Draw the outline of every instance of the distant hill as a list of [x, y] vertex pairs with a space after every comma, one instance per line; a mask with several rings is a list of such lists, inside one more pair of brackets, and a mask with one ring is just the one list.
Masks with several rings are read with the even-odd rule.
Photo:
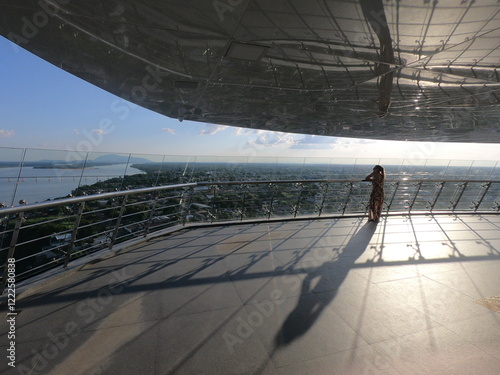
[[[151, 163], [153, 162], [145, 158], [137, 157], [131, 157], [122, 155], [108, 154], [97, 157], [93, 160], [81, 161], [50, 160], [42, 160], [25, 162], [23, 165], [27, 167], [32, 167], [36, 169], [76, 169], [83, 168], [84, 164], [87, 167], [120, 164], [126, 164], [128, 161], [132, 164]], [[12, 163], [2, 163], [0, 167], [15, 166], [20, 164], [18, 163], [14, 164]]]
[[97, 164], [124, 164], [128, 162], [133, 163], [151, 163], [152, 161], [145, 158], [139, 157], [133, 157], [133, 156], [129, 158], [129, 156], [112, 154], [108, 154], [106, 155], [100, 156], [91, 161], [92, 163]]

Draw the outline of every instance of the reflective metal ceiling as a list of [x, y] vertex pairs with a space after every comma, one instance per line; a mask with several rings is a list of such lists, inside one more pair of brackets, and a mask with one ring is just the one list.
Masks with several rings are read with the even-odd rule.
[[309, 134], [380, 139], [482, 142], [500, 142], [500, 4], [498, 0], [342, 1], [316, 0], [144, 0], [140, 2], [124, 0], [0, 0], [0, 34], [55, 65], [114, 94], [169, 117], [243, 127]]

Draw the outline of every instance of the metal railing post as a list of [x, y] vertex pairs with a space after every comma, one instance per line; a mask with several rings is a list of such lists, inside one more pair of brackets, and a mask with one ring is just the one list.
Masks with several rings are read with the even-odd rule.
[[351, 195], [353, 190], [353, 182], [349, 182], [349, 190], [346, 199], [342, 205], [342, 216], [344, 215], [348, 205], [350, 198]]
[[243, 195], [241, 200], [240, 213], [240, 221], [243, 221], [244, 216], [245, 212], [246, 197], [247, 195], [248, 185], [244, 184], [243, 186], [242, 184], [243, 191]]
[[127, 199], [128, 201], [128, 196], [124, 196], [123, 199], [118, 216], [116, 225], [110, 238], [110, 242], [108, 247], [110, 250], [114, 246], [121, 223], [122, 218], [126, 207]]
[[412, 201], [409, 205], [408, 207], [408, 211], [409, 213], [412, 209], [416, 201], [418, 195], [420, 191], [422, 185], [422, 181], [420, 181], [416, 184], [417, 188], [417, 189], [415, 193]]
[[271, 199], [269, 207], [268, 216], [268, 218], [269, 220], [273, 212], [274, 208], [274, 200], [276, 188], [276, 185], [271, 183], [268, 185], [270, 186], [268, 187], [272, 189]]
[[212, 201], [210, 205], [212, 212], [209, 212], [210, 219], [211, 221], [209, 222], [213, 223], [213, 222], [216, 217], [215, 212], [216, 214], [216, 209], [215, 205], [218, 188], [217, 184], [216, 186], [215, 184], [213, 187], [213, 194]]
[[400, 182], [398, 180], [395, 184], [395, 188], [391, 198], [387, 206], [387, 211], [386, 209], [387, 214], [389, 212], [392, 205], [397, 192], [399, 187]]
[[458, 196], [455, 202], [449, 202], [452, 203], [451, 211], [454, 212], [459, 202], [463, 195], [468, 184], [468, 182], [464, 182], [459, 184], [458, 183], [458, 187], [461, 187], [461, 191], [458, 194]]
[[303, 191], [304, 185], [301, 183], [297, 184], [300, 186], [300, 191], [299, 191], [295, 205], [292, 206], [293, 217], [296, 217], [299, 209], [300, 201], [301, 196]]
[[324, 203], [325, 205], [326, 198], [328, 191], [328, 187], [329, 187], [328, 183], [322, 183], [321, 186], [324, 190], [323, 192], [321, 201], [320, 206], [316, 206], [318, 209], [318, 216], [321, 216], [322, 212], [324, 208]]
[[149, 232], [154, 214], [159, 198], [159, 192], [156, 192], [155, 194], [155, 198], [152, 206], [150, 210], [149, 218], [148, 219], [145, 226], [144, 231], [143, 237], [148, 237], [146, 236], [150, 233]]
[[73, 250], [76, 238], [77, 233], [85, 206], [85, 202], [81, 202], [78, 207], [77, 215], [76, 216], [74, 226], [71, 235], [71, 237], [68, 250], [67, 250], [63, 267], [67, 267], [68, 264]]
[[191, 202], [193, 201], [194, 187], [189, 187], [188, 189], [184, 189], [181, 193], [178, 206], [179, 206], [179, 221], [183, 226], [186, 225], [187, 219], [188, 214], [189, 216], [189, 211], [191, 207]]
[[8, 275], [8, 267], [9, 259], [14, 258], [15, 248], [16, 250], [17, 241], [21, 227], [24, 216], [24, 212], [19, 212], [17, 215], [12, 235], [9, 249], [6, 260], [4, 264], [4, 270], [2, 279], [0, 287], [0, 291], [3, 292], [7, 281]]
[[428, 202], [430, 206], [429, 207], [430, 212], [432, 212], [440, 196], [445, 184], [445, 182], [438, 182], [440, 183], [436, 183], [436, 187], [439, 187], [439, 189], [436, 194], [434, 199], [431, 203], [430, 201]]
[[492, 183], [490, 182], [481, 185], [482, 189], [483, 187], [483, 191], [480, 196], [480, 197], [477, 202], [472, 202], [473, 204], [474, 212], [476, 212], [484, 199]]

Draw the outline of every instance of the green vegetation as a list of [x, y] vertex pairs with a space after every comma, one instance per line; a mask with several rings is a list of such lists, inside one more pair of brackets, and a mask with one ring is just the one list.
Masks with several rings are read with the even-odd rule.
[[[98, 199], [85, 203], [71, 256], [75, 258], [106, 247], [112, 242], [118, 242], [146, 234], [150, 230], [158, 229], [178, 223], [181, 218], [188, 221], [211, 221], [236, 220], [272, 216], [309, 215], [318, 214], [321, 206], [332, 212], [342, 210], [341, 196], [346, 197], [346, 184], [336, 185], [333, 189], [320, 182], [305, 184], [287, 183], [274, 183], [200, 186], [185, 196], [186, 189], [169, 190], [112, 199]], [[132, 166], [146, 173], [114, 178], [79, 187], [71, 192], [72, 196], [94, 195], [107, 192], [192, 182], [239, 181], [317, 179], [325, 178], [324, 166], [309, 166], [305, 172], [302, 165], [255, 164], [244, 168], [240, 165], [226, 164], [198, 163], [191, 165], [182, 164], [140, 163]], [[75, 204], [31, 212], [26, 215], [20, 233], [15, 255], [19, 274], [28, 274], [37, 269], [41, 270], [61, 263], [69, 250], [69, 245], [80, 204]], [[14, 217], [3, 221], [6, 229], [14, 228]], [[7, 231], [3, 236], [3, 245], [10, 243], [11, 232]], [[342, 175], [342, 169], [337, 172]]]

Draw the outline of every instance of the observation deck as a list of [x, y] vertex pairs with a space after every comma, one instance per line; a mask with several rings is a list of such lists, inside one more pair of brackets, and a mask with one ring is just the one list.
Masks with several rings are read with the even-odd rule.
[[[69, 211], [77, 229], [70, 230], [71, 244], [64, 244], [67, 267], [61, 269], [62, 259], [51, 259], [60, 275], [48, 278], [45, 273], [17, 283], [18, 297], [15, 303], [15, 370], [2, 360], [1, 374], [430, 374], [497, 374], [500, 367], [500, 218], [496, 205], [488, 212], [477, 209], [493, 203], [483, 191], [496, 188], [476, 181], [477, 194], [466, 193], [467, 183], [432, 183], [439, 192], [432, 201], [438, 205], [449, 184], [455, 187], [446, 194], [457, 199], [447, 212], [386, 210], [381, 223], [368, 223], [363, 212], [311, 217], [300, 216], [276, 217], [269, 215], [251, 220], [216, 221], [222, 214], [209, 205], [192, 206], [194, 196], [207, 188], [189, 184], [88, 196], [4, 209], [16, 213], [21, 232], [29, 213], [71, 203], [77, 208]], [[145, 224], [127, 241], [78, 260], [75, 254], [86, 251], [77, 242], [90, 243], [83, 234], [87, 215], [103, 217], [103, 210], [113, 211], [117, 217], [107, 218], [116, 230], [107, 239], [118, 241], [118, 229], [132, 214], [118, 205], [86, 211], [93, 200], [108, 199], [107, 194], [121, 197], [122, 206], [148, 207]], [[205, 221], [171, 225], [152, 232], [154, 220], [174, 200], [185, 218], [193, 213], [181, 207], [205, 211]], [[418, 189], [419, 183], [411, 182], [416, 188], [403, 194], [408, 208], [418, 207], [425, 197], [435, 197]], [[366, 198], [352, 181], [340, 199], [354, 199], [360, 205]], [[214, 183], [218, 188], [213, 200], [236, 196], [229, 184]], [[481, 205], [470, 205], [469, 212], [457, 211], [466, 207], [464, 199], [482, 195]], [[10, 330], [6, 318], [1, 321], [2, 338]], [[0, 344], [4, 357], [9, 348], [5, 340]], [[397, 197], [393, 207], [403, 207]], [[141, 206], [133, 197], [142, 197]]]
[[[52, 169], [32, 160], [64, 160], [62, 152], [40, 153], [36, 150], [1, 150], [11, 161], [22, 155], [0, 178], [6, 202], [27, 198], [30, 203], [0, 209], [0, 273], [3, 277], [1, 307], [5, 318], [0, 321], [1, 374], [217, 374], [482, 374], [497, 374], [500, 362], [499, 286], [500, 282], [500, 171], [498, 162], [387, 160], [327, 160], [305, 159], [234, 161], [148, 156], [147, 173], [129, 176], [136, 155], [126, 155], [127, 165], [102, 167], [96, 154], [88, 154], [69, 169]], [[383, 220], [377, 224], [367, 222], [367, 208], [371, 185], [361, 181], [374, 164], [392, 165], [385, 186]], [[34, 203], [25, 195], [34, 189], [58, 194], [61, 186], [76, 196]], [[98, 175], [116, 170], [122, 170], [120, 175]]]
[[[406, 160], [359, 158], [346, 162], [327, 158], [273, 158], [255, 159], [257, 148], [238, 147], [239, 157], [201, 158], [154, 155], [146, 160], [128, 155], [97, 155], [98, 142], [82, 139], [76, 145], [51, 153], [36, 149], [0, 149], [0, 200], [6, 206], [51, 198], [48, 202], [0, 209], [0, 272], [6, 318], [0, 321], [1, 374], [12, 374], [430, 374], [498, 374], [500, 366], [499, 289], [500, 161], [435, 161], [435, 145], [423, 146]], [[121, 98], [110, 105], [110, 117], [123, 119], [122, 99], [175, 119], [302, 134], [369, 139], [499, 143], [500, 34], [498, 1], [431, 2], [335, 1], [215, 1], [188, 0], [91, 2], [80, 0], [1, 1], [0, 34], [54, 65]], [[374, 164], [394, 167], [387, 182], [383, 220], [379, 224], [365, 222], [370, 185], [360, 182]], [[143, 166], [131, 174], [133, 165]]]

